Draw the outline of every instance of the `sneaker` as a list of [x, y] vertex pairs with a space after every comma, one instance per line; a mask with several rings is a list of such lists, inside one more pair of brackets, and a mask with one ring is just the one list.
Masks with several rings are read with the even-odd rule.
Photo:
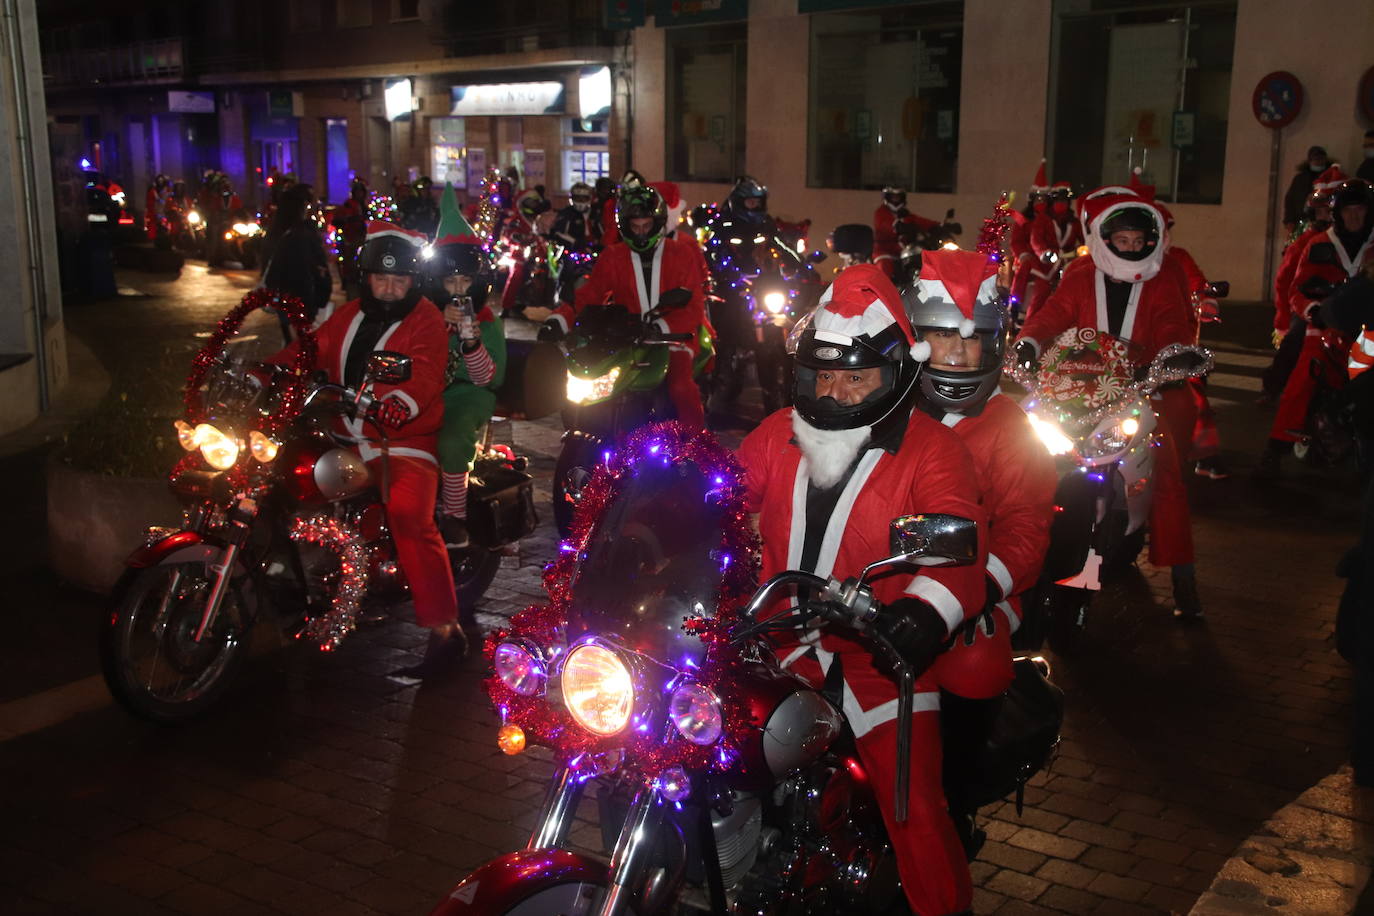
[[1194, 470], [1196, 475], [1214, 480], [1228, 479], [1231, 475], [1229, 470], [1217, 456], [1211, 456], [1197, 460]]
[[1195, 574], [1190, 567], [1186, 569], [1175, 567], [1172, 573], [1172, 582], [1175, 607], [1173, 613], [1175, 618], [1183, 620], [1200, 620], [1204, 615], [1197, 589]]
[[470, 541], [465, 519], [451, 516], [445, 516], [440, 520], [439, 529], [445, 543], [446, 548], [453, 549], [459, 549], [467, 547]]

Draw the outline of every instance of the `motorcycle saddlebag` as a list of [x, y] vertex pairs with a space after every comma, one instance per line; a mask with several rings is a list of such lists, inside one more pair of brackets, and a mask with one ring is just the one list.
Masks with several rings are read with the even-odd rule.
[[968, 799], [974, 806], [980, 807], [1005, 798], [1015, 792], [1018, 796], [1018, 810], [1021, 789], [1032, 776], [1046, 765], [1058, 741], [1063, 718], [1063, 692], [1045, 678], [1034, 661], [1023, 658], [1015, 661], [1013, 682], [1006, 693], [985, 745], [974, 759], [967, 775]]
[[497, 547], [517, 540], [533, 532], [538, 524], [538, 515], [535, 508], [532, 478], [529, 474], [501, 465], [484, 467], [485, 462], [479, 462], [469, 479], [468, 494], [468, 527], [474, 542], [489, 547]]

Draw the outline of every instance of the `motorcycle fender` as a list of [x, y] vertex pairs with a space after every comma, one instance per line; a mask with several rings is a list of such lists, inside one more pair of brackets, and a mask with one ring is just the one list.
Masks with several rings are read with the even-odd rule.
[[151, 544], [145, 545], [133, 551], [126, 560], [126, 567], [137, 569], [146, 568], [167, 563], [195, 562], [200, 561], [210, 562], [218, 558], [224, 552], [222, 547], [205, 541], [200, 534], [193, 531], [182, 530], [171, 534]]
[[1153, 449], [1146, 443], [1141, 443], [1127, 452], [1117, 467], [1124, 493], [1128, 517], [1127, 534], [1138, 530], [1148, 521], [1153, 489]]
[[447, 897], [431, 911], [431, 916], [494, 916], [505, 913], [533, 893], [562, 884], [585, 882], [607, 886], [609, 882], [608, 868], [605, 864], [585, 856], [563, 849], [537, 849], [508, 853], [482, 865], [456, 885]]

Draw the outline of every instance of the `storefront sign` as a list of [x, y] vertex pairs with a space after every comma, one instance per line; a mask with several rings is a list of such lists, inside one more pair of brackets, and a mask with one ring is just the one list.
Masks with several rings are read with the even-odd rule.
[[607, 29], [615, 30], [636, 28], [644, 25], [646, 20], [647, 0], [604, 0], [604, 22]]
[[1195, 112], [1189, 111], [1174, 111], [1172, 125], [1172, 146], [1177, 149], [1183, 149], [1194, 145], [1196, 131], [1195, 120]]
[[451, 88], [451, 115], [458, 116], [563, 114], [565, 109], [564, 84], [560, 81], [455, 86]]
[[525, 150], [524, 157], [524, 164], [525, 186], [530, 187], [546, 183], [546, 163], [544, 150], [538, 149]]
[[196, 92], [176, 90], [168, 90], [168, 111], [176, 113], [201, 113], [212, 114], [216, 111], [214, 92]]
[[469, 147], [467, 151], [467, 173], [468, 177], [467, 188], [476, 190], [482, 188], [486, 171], [486, 156], [485, 149]]
[[656, 26], [665, 27], [743, 20], [748, 18], [748, 0], [655, 0], [654, 8], [655, 22]]
[[289, 90], [267, 90], [267, 109], [269, 118], [290, 117], [294, 115], [293, 93]]

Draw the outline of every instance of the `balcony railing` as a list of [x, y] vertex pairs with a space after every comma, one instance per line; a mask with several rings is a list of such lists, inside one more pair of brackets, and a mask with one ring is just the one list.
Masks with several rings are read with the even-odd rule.
[[64, 51], [45, 55], [43, 60], [45, 76], [50, 86], [65, 87], [172, 82], [182, 79], [185, 73], [184, 43], [181, 38], [141, 42], [107, 49]]

